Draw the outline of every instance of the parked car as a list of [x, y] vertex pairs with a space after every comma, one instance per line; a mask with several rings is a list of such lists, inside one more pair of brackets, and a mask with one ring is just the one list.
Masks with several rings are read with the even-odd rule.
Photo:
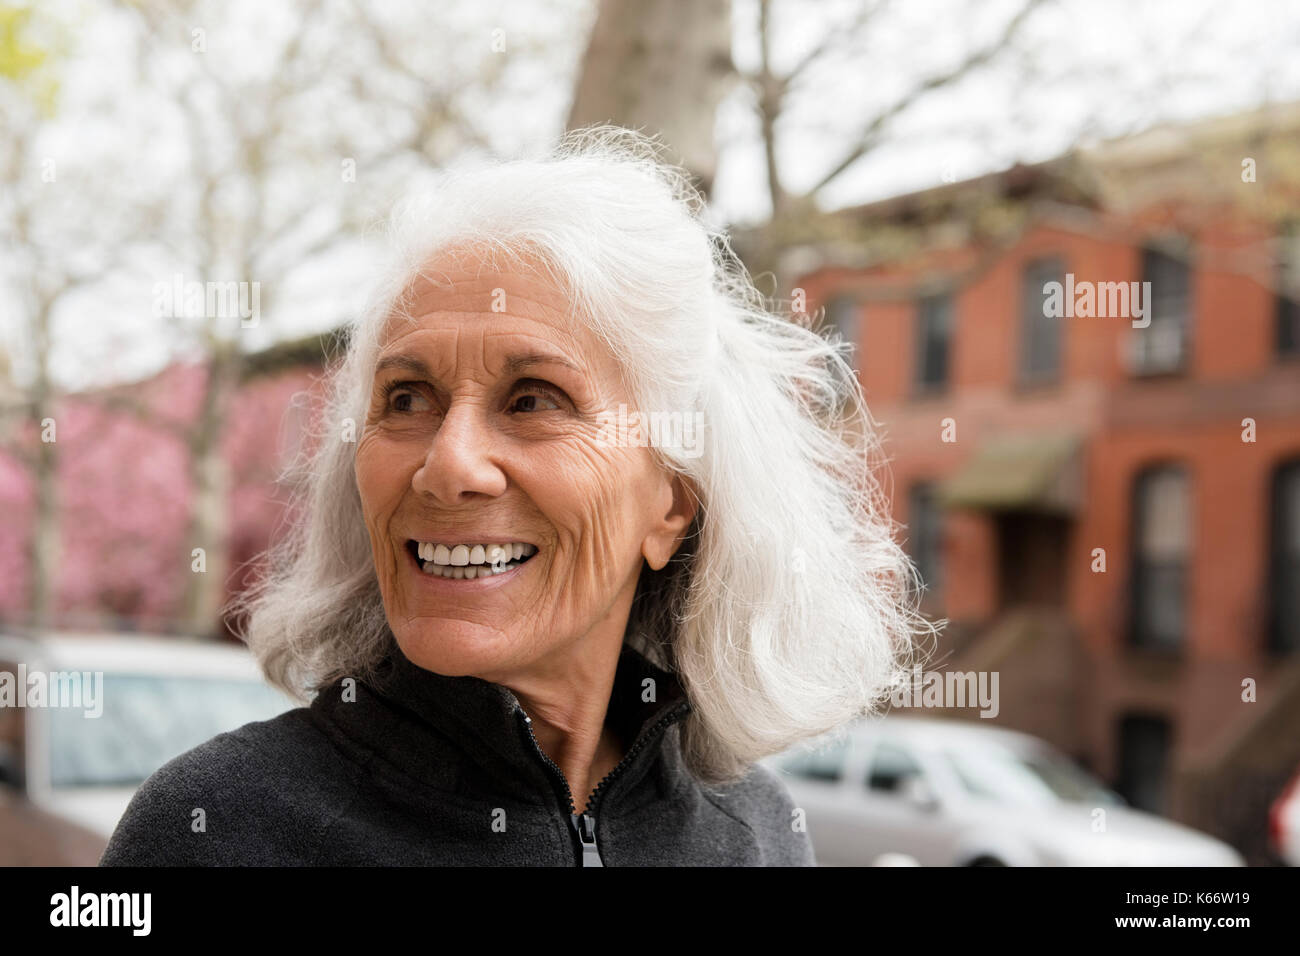
[[1229, 846], [1198, 831], [1132, 808], [1049, 744], [1028, 735], [976, 723], [928, 718], [890, 716], [857, 722], [839, 733], [767, 760], [785, 779], [798, 807], [802, 808], [819, 865], [863, 865], [909, 857], [922, 865], [1079, 865], [1240, 866], [1245, 860]]
[[1297, 769], [1291, 780], [1271, 805], [1269, 815], [1269, 832], [1272, 848], [1283, 861], [1291, 866], [1300, 866], [1300, 769]]
[[[254, 721], [265, 720], [295, 706], [295, 702], [266, 683], [245, 647], [175, 638], [54, 635], [39, 640], [0, 636], [0, 672], [12, 675], [42, 673], [52, 689], [52, 674], [74, 675], [90, 675], [76, 691], [83, 696], [78, 706], [50, 706], [48, 702], [0, 709], [0, 783], [7, 785], [10, 804], [20, 794], [31, 811], [67, 821], [107, 841], [138, 786], [164, 763], [216, 735]], [[13, 853], [12, 841], [5, 841], [0, 828], [0, 864]], [[73, 699], [71, 690], [66, 690], [64, 704]]]

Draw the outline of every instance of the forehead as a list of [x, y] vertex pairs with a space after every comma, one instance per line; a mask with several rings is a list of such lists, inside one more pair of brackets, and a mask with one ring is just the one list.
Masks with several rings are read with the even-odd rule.
[[596, 337], [579, 317], [568, 295], [535, 265], [529, 263], [508, 268], [445, 259], [427, 264], [405, 289], [379, 340], [383, 350], [415, 331], [445, 331], [459, 336], [468, 331], [478, 331], [487, 347], [496, 339], [523, 335], [542, 338], [572, 350], [586, 353], [596, 345]]

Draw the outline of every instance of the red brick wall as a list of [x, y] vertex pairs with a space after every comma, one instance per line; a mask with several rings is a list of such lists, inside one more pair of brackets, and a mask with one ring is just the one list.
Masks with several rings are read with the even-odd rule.
[[[913, 396], [916, 302], [921, 282], [942, 275], [933, 258], [860, 272], [828, 270], [801, 279], [812, 309], [842, 291], [859, 293], [858, 363], [868, 405], [885, 430], [897, 519], [906, 522], [907, 490], [914, 482], [949, 477], [992, 435], [1073, 428], [1087, 434], [1085, 504], [1068, 545], [1067, 605], [1087, 657], [1079, 678], [1085, 755], [1102, 775], [1115, 773], [1117, 721], [1128, 708], [1163, 714], [1173, 723], [1174, 768], [1201, 760], [1251, 716], [1240, 699], [1242, 677], [1255, 677], [1264, 695], [1278, 666], [1262, 649], [1267, 621], [1268, 488], [1274, 466], [1300, 453], [1300, 363], [1276, 356], [1269, 228], [1201, 210], [1198, 219], [1160, 208], [1138, 217], [1094, 216], [1084, 229], [1041, 225], [989, 261], [955, 292], [948, 390], [925, 398]], [[1029, 389], [1018, 386], [1022, 270], [1035, 257], [1058, 256], [1079, 281], [1140, 281], [1142, 242], [1176, 229], [1190, 234], [1192, 254], [1191, 352], [1186, 373], [1157, 380], [1135, 380], [1125, 367], [1122, 348], [1131, 323], [1123, 318], [1064, 318], [1060, 384]], [[1185, 463], [1191, 480], [1192, 538], [1189, 627], [1183, 652], [1172, 659], [1125, 647], [1133, 483], [1141, 468], [1163, 459]], [[943, 616], [965, 624], [987, 624], [998, 608], [997, 540], [991, 518], [975, 512], [949, 512], [945, 519]], [[949, 252], [946, 265], [957, 269], [981, 261], [974, 251]], [[957, 422], [957, 442], [940, 441], [941, 420], [951, 417]], [[1257, 420], [1257, 442], [1241, 442], [1243, 417]], [[1092, 549], [1106, 549], [1107, 573], [1091, 572]]]

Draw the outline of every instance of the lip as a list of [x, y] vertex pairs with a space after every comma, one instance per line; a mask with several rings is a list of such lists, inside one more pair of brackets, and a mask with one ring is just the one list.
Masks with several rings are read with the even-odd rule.
[[[430, 588], [437, 592], [459, 593], [476, 588], [484, 590], [490, 590], [504, 586], [515, 580], [524, 570], [532, 566], [532, 559], [501, 573], [472, 579], [464, 579], [446, 578], [439, 575], [424, 572], [418, 560], [404, 545], [401, 549], [406, 556], [408, 568], [421, 580], [421, 586]], [[501, 541], [495, 542], [483, 541], [482, 544], [503, 544], [514, 542]], [[534, 559], [540, 553], [540, 549], [533, 555]]]

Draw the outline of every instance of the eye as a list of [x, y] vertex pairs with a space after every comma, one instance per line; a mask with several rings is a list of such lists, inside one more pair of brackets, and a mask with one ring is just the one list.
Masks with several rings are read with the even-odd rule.
[[560, 409], [565, 399], [564, 394], [554, 387], [539, 381], [517, 384], [507, 411], [512, 414], [556, 410]]
[[414, 413], [424, 411], [431, 407], [428, 399], [418, 390], [405, 383], [398, 382], [385, 386], [384, 393], [387, 406], [392, 411], [404, 414]]
[[544, 394], [532, 393], [525, 393], [517, 396], [511, 404], [510, 411], [515, 412], [531, 412], [558, 409], [559, 405], [552, 399]]

